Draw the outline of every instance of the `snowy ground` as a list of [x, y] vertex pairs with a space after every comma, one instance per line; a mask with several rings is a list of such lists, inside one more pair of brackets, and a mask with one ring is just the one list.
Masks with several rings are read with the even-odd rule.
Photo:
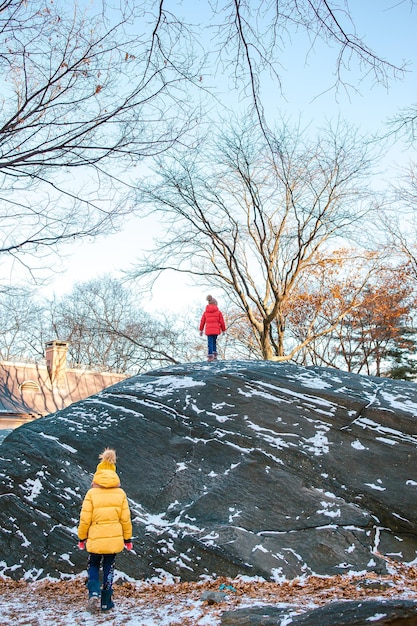
[[[370, 573], [330, 577], [312, 577], [279, 583], [273, 583], [255, 579], [219, 579], [195, 583], [151, 583], [116, 581], [114, 595], [115, 607], [111, 612], [92, 615], [85, 610], [86, 595], [85, 576], [79, 576], [66, 582], [46, 580], [30, 583], [0, 578], [0, 620], [2, 626], [57, 626], [105, 624], [109, 626], [219, 626], [223, 612], [245, 607], [266, 604], [289, 608], [282, 624], [291, 624], [291, 616], [336, 600], [381, 599], [417, 599], [417, 566], [403, 566], [391, 564], [389, 575], [380, 576]], [[210, 604], [200, 598], [204, 591], [218, 591], [225, 586], [231, 586], [224, 601], [218, 604]]]

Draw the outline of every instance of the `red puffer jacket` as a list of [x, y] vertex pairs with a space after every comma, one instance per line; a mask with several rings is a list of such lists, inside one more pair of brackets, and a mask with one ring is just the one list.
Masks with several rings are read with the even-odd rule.
[[219, 335], [226, 330], [225, 324], [223, 316], [221, 312], [216, 305], [212, 304], [207, 305], [200, 322], [200, 326], [199, 330], [201, 331], [205, 330], [205, 335]]

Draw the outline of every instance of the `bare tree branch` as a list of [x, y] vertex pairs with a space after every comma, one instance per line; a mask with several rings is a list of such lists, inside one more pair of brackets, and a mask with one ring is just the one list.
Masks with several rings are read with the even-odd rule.
[[[186, 102], [183, 88], [197, 79], [191, 42], [173, 19], [167, 26], [160, 2], [159, 13], [153, 17], [145, 3], [141, 8], [128, 1], [118, 11], [104, 4], [97, 12], [94, 4], [81, 10], [74, 5], [61, 2], [51, 4], [43, 0], [27, 3], [11, 0], [0, 5], [0, 69], [2, 73], [2, 96], [0, 100], [0, 211], [3, 225], [0, 252], [20, 256], [42, 254], [50, 247], [73, 238], [91, 237], [116, 228], [121, 217], [131, 209], [124, 198], [130, 181], [124, 173], [142, 159], [169, 149], [194, 122], [191, 105]], [[150, 22], [150, 33], [139, 36], [135, 25], [145, 18]]]
[[[306, 139], [299, 130], [286, 127], [267, 143], [259, 129], [239, 127], [234, 129], [214, 146], [210, 152], [188, 158], [182, 153], [170, 166], [167, 161], [158, 165], [159, 178], [156, 183], [143, 188], [140, 200], [162, 213], [168, 226], [163, 238], [157, 244], [156, 253], [143, 260], [131, 274], [139, 278], [161, 273], [167, 267], [205, 279], [222, 289], [247, 318], [264, 358], [287, 359], [304, 347], [304, 343], [288, 353], [285, 346], [285, 318], [289, 299], [302, 278], [308, 276], [319, 259], [319, 253], [332, 238], [346, 235], [371, 207], [363, 182], [372, 163], [365, 147], [349, 128], [339, 128], [337, 132], [330, 130], [314, 141]], [[209, 174], [204, 165], [210, 160], [213, 172]], [[276, 151], [273, 159], [270, 155], [271, 145]], [[330, 331], [334, 321], [321, 334]]]
[[[336, 47], [336, 85], [344, 84], [350, 63], [353, 59], [377, 81], [384, 84], [405, 70], [370, 49], [356, 33], [347, 0], [344, 5], [328, 0], [224, 0], [214, 3], [202, 3], [203, 23], [197, 25], [181, 4], [170, 6], [163, 0], [127, 0], [116, 7], [104, 0], [80, 6], [60, 0], [51, 3], [46, 0], [3, 0], [0, 4], [0, 212], [4, 220], [0, 252], [16, 255], [44, 255], [50, 247], [73, 238], [92, 237], [117, 227], [119, 218], [132, 209], [126, 198], [132, 183], [132, 169], [148, 157], [167, 152], [177, 143], [193, 136], [193, 129], [204, 117], [202, 94], [215, 94], [217, 78], [221, 72], [234, 79], [236, 89], [247, 98], [269, 147], [269, 158], [279, 158], [264, 110], [263, 81], [267, 75], [280, 92], [282, 55], [294, 31], [307, 33], [313, 46], [318, 39]], [[207, 73], [212, 77], [214, 87], [205, 84]], [[257, 215], [257, 228], [266, 229]], [[13, 212], [19, 203], [18, 218]], [[103, 198], [103, 180], [107, 196]]]

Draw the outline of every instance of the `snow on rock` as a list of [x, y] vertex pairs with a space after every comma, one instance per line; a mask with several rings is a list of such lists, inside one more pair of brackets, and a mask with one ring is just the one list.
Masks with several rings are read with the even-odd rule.
[[135, 376], [63, 410], [15, 429], [0, 445], [0, 574], [17, 579], [35, 580], [50, 576], [62, 579], [85, 569], [86, 554], [76, 549], [76, 530], [81, 503], [104, 446], [116, 447], [118, 455], [118, 472], [129, 499], [134, 526], [134, 551], [117, 555], [117, 568], [134, 579], [151, 579], [162, 574], [188, 582], [206, 576], [259, 576], [272, 581], [316, 574], [326, 576], [349, 572], [387, 572], [387, 558], [411, 564], [417, 558], [417, 499], [416, 494], [417, 428], [417, 387], [412, 383], [360, 376], [329, 369], [252, 361], [182, 364]]

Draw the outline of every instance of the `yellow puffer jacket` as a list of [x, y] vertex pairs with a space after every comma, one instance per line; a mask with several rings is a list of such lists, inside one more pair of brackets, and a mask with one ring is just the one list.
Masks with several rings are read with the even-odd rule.
[[99, 469], [94, 476], [92, 486], [87, 493], [84, 499], [80, 515], [80, 520], [78, 528], [78, 536], [81, 541], [87, 539], [86, 547], [88, 552], [99, 554], [114, 554], [123, 551], [125, 540], [130, 540], [132, 535], [132, 527], [128, 502], [124, 490], [120, 488], [120, 481], [116, 472], [110, 469]]

